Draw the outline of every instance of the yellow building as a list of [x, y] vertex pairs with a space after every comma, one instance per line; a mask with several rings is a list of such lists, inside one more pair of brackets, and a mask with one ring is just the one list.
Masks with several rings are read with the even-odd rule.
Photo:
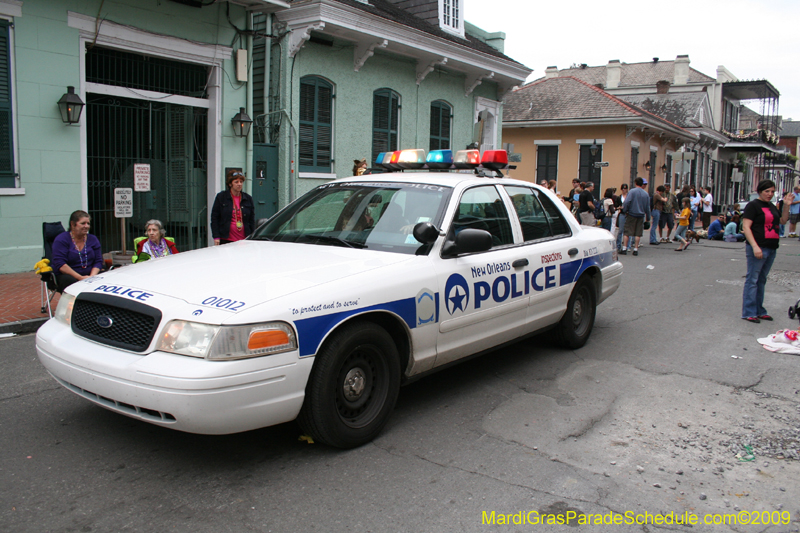
[[595, 194], [601, 198], [608, 187], [618, 188], [623, 183], [632, 184], [636, 177], [646, 178], [650, 193], [659, 185], [667, 183], [673, 169], [673, 160], [683, 144], [698, 140], [695, 134], [574, 77], [544, 78], [513, 91], [504, 99], [503, 142], [514, 145], [514, 152], [521, 154], [521, 160], [510, 174], [516, 178], [538, 183], [544, 180], [556, 179], [558, 192], [567, 193], [572, 187], [572, 179], [595, 182]]

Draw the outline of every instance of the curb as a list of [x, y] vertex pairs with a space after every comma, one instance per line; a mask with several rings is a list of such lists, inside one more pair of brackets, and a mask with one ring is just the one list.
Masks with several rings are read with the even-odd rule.
[[33, 319], [0, 324], [0, 334], [7, 333], [15, 333], [19, 335], [34, 333], [38, 330], [38, 328], [46, 322], [49, 318], [42, 318], [38, 319]]

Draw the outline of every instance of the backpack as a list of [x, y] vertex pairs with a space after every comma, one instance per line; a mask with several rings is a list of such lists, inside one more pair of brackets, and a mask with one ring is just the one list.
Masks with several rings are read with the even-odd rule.
[[594, 216], [596, 220], [602, 220], [606, 215], [606, 211], [604, 207], [604, 199], [603, 199], [593, 201], [595, 202]]

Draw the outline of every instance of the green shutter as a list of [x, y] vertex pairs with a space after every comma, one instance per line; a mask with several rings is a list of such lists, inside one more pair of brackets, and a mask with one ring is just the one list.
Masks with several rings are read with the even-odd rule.
[[16, 187], [14, 167], [14, 161], [12, 111], [12, 101], [9, 40], [9, 26], [7, 21], [0, 21], [0, 188], [12, 188]]
[[315, 76], [308, 76], [301, 79], [300, 88], [299, 152], [299, 170], [305, 172], [320, 172], [327, 173], [331, 172], [332, 146], [332, 100], [333, 96], [332, 85], [324, 80]]
[[397, 150], [398, 142], [399, 100], [399, 95], [389, 89], [379, 89], [373, 93], [373, 119], [372, 160], [374, 161], [378, 153]]
[[440, 101], [434, 101], [431, 105], [430, 143], [429, 150], [446, 149], [450, 149], [451, 145], [450, 140], [450, 134], [452, 113], [452, 109], [447, 103]]

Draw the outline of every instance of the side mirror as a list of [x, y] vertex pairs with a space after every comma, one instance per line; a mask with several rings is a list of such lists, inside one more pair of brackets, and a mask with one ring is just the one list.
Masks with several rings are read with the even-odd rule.
[[433, 244], [440, 235], [440, 230], [430, 222], [420, 222], [413, 227], [413, 235], [416, 240], [423, 244]]
[[454, 241], [447, 241], [443, 247], [442, 252], [443, 256], [454, 256], [465, 253], [469, 253], [482, 252], [491, 249], [493, 244], [492, 235], [488, 231], [477, 229], [468, 228], [462, 230], [457, 233]]

